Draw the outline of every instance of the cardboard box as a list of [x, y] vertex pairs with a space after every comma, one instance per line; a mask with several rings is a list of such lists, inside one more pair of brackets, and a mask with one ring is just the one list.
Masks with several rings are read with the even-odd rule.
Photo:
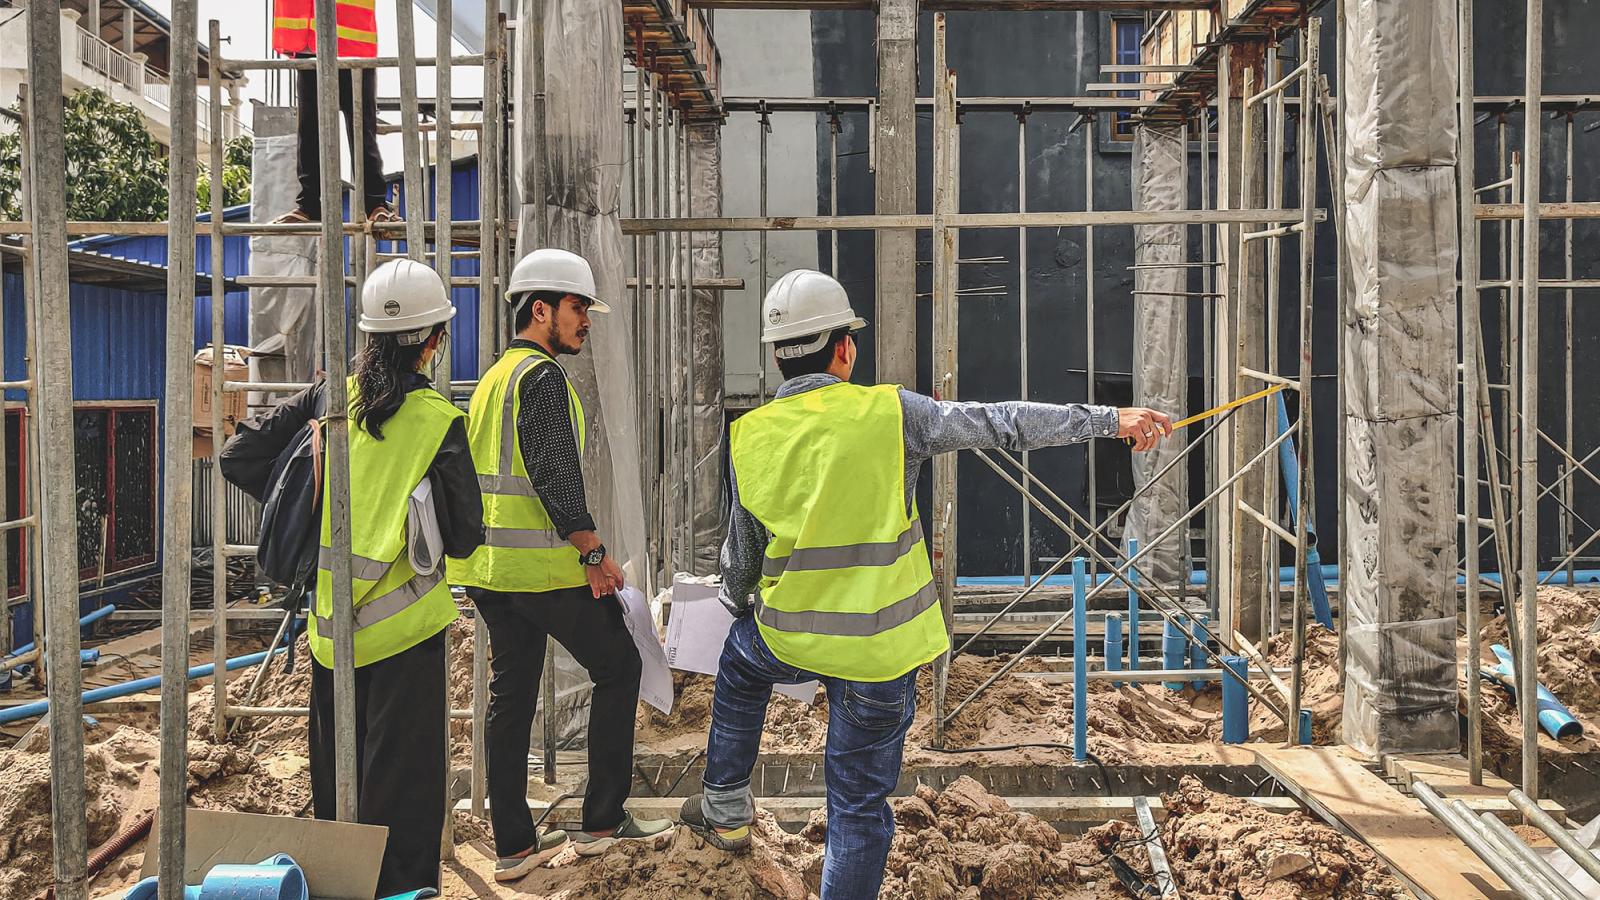
[[[208, 346], [199, 350], [194, 357], [193, 388], [194, 394], [193, 407], [194, 457], [210, 456], [212, 421], [212, 348]], [[247, 394], [243, 392], [223, 392], [223, 440], [232, 435], [236, 424], [248, 415]], [[223, 349], [224, 365], [224, 377], [226, 381], [245, 381], [249, 380], [248, 348], [226, 345]]]
[[[312, 896], [324, 900], [371, 900], [375, 893], [388, 831], [387, 827], [278, 816], [188, 808], [185, 813], [185, 884], [199, 885], [214, 864], [255, 864], [278, 853], [288, 853], [303, 870]], [[148, 842], [141, 878], [155, 876], [159, 858], [159, 816]]]

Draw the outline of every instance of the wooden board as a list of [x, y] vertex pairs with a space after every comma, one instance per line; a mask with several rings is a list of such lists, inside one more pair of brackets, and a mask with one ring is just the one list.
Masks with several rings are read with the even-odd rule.
[[1257, 748], [1257, 761], [1299, 799], [1340, 830], [1368, 844], [1415, 894], [1437, 900], [1465, 900], [1469, 898], [1515, 898], [1501, 880], [1417, 800], [1401, 793], [1340, 748], [1321, 747]]
[[[1487, 770], [1483, 771], [1482, 785], [1471, 785], [1467, 760], [1459, 754], [1415, 754], [1411, 755], [1385, 755], [1382, 760], [1385, 773], [1407, 791], [1415, 780], [1425, 781], [1443, 797], [1461, 799], [1476, 809], [1486, 801], [1501, 801], [1510, 806], [1507, 795], [1516, 786]], [[1561, 804], [1551, 799], [1540, 799], [1540, 806], [1559, 822], [1566, 822], [1566, 810]], [[1486, 812], [1491, 808], [1484, 806]]]

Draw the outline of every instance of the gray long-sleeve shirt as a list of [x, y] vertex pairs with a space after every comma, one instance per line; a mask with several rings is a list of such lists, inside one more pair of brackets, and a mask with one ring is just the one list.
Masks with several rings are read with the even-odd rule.
[[[1017, 401], [985, 403], [941, 401], [901, 388], [905, 453], [905, 492], [909, 511], [922, 463], [938, 454], [964, 449], [1004, 449], [1018, 451], [1080, 443], [1095, 437], [1114, 437], [1118, 429], [1116, 407], [1075, 404], [1058, 405]], [[720, 600], [737, 615], [745, 611], [761, 576], [762, 559], [770, 536], [764, 526], [740, 503], [736, 478], [730, 466], [731, 507], [728, 530], [720, 558], [722, 581]], [[784, 381], [774, 396], [781, 398], [837, 383], [841, 380], [829, 374], [813, 374]]]

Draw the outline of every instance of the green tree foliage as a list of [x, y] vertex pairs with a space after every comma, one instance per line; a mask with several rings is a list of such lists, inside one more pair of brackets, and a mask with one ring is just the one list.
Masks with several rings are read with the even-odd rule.
[[[238, 136], [225, 144], [222, 181], [223, 187], [223, 206], [227, 207], [250, 202], [251, 172], [253, 141], [249, 136]], [[201, 164], [197, 178], [198, 211], [209, 212], [211, 199], [211, 179], [208, 166]]]
[[[66, 98], [64, 106], [68, 219], [92, 221], [158, 221], [168, 217], [168, 164], [161, 147], [150, 134], [139, 111], [132, 105], [116, 102], [102, 89], [83, 89]], [[21, 146], [19, 132], [0, 135], [0, 218], [20, 220]], [[228, 142], [223, 173], [224, 199], [228, 205], [249, 201], [251, 142], [247, 136]], [[198, 177], [197, 195], [201, 212], [209, 206], [209, 177], [202, 166]]]

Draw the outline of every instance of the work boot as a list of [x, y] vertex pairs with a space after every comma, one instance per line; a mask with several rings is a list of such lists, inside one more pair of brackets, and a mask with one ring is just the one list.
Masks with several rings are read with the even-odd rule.
[[669, 820], [638, 820], [629, 812], [620, 824], [608, 834], [597, 835], [581, 831], [573, 833], [572, 838], [577, 854], [585, 856], [598, 855], [619, 841], [642, 841], [652, 849], [662, 849], [669, 842], [675, 823]]
[[503, 857], [496, 861], [494, 876], [496, 881], [507, 882], [520, 879], [552, 857], [568, 844], [568, 834], [561, 830], [547, 830], [538, 836], [535, 845], [519, 856]]
[[713, 846], [728, 852], [739, 853], [748, 851], [751, 845], [750, 828], [749, 823], [735, 827], [717, 826], [705, 818], [703, 807], [704, 794], [696, 794], [686, 800], [680, 812], [680, 820], [694, 832]]

